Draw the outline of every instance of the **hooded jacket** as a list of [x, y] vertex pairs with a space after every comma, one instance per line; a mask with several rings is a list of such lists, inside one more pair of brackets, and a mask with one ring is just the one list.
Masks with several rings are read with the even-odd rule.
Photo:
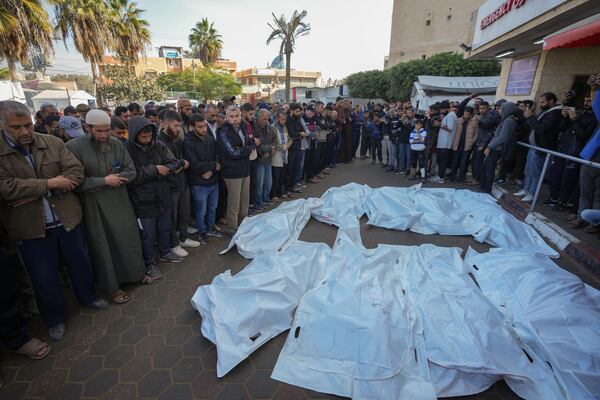
[[[129, 136], [126, 147], [134, 163], [137, 175], [128, 185], [130, 197], [137, 217], [142, 218], [157, 217], [170, 209], [171, 205], [170, 183], [166, 177], [159, 174], [156, 165], [163, 165], [170, 169], [171, 173], [178, 169], [179, 163], [165, 145], [157, 139], [157, 127], [147, 119], [141, 116], [137, 116], [130, 119], [128, 126], [129, 130]], [[144, 127], [152, 127], [153, 139], [148, 145], [142, 145], [136, 142], [137, 135]]]
[[[529, 138], [533, 138], [534, 142], [529, 144], [551, 150], [556, 150], [558, 145], [558, 139], [561, 126], [562, 114], [562, 106], [558, 105], [548, 110], [543, 111], [536, 116], [532, 116], [527, 119], [527, 121], [532, 131]], [[539, 155], [543, 155], [543, 152], [539, 152]]]
[[478, 133], [477, 140], [475, 144], [476, 147], [486, 147], [494, 135], [495, 129], [498, 125], [501, 119], [499, 115], [492, 109], [488, 109], [480, 118], [478, 125]]
[[517, 127], [516, 119], [514, 115], [518, 109], [515, 103], [511, 102], [506, 102], [501, 105], [501, 121], [494, 133], [493, 137], [487, 146], [491, 150], [496, 150], [501, 151], [506, 143], [508, 142], [515, 131]]

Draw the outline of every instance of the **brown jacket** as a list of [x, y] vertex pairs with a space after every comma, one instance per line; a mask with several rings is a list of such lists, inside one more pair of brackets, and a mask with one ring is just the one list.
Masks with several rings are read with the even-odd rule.
[[[31, 153], [35, 162], [36, 170], [32, 168], [25, 157], [9, 145], [1, 132], [0, 135], [0, 221], [6, 229], [10, 237], [17, 240], [24, 240], [45, 237], [45, 223], [42, 198], [48, 194], [47, 180], [60, 175], [67, 177], [79, 183], [84, 180], [84, 168], [74, 155], [69, 151], [63, 141], [54, 136], [35, 133], [31, 149]], [[55, 190], [47, 199], [50, 205], [67, 231], [73, 230], [82, 220], [82, 210], [78, 199], [75, 194], [71, 192], [63, 193]]]
[[[464, 151], [470, 151], [477, 139], [478, 133], [478, 125], [480, 117], [479, 115], [474, 115], [469, 119], [466, 131], [465, 146]], [[462, 131], [464, 121], [463, 117], [457, 119], [456, 129], [452, 145], [452, 150], [457, 151]]]

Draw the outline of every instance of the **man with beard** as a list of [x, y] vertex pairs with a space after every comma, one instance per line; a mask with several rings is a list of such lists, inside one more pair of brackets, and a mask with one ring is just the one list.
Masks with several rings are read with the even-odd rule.
[[250, 155], [261, 143], [259, 139], [249, 137], [247, 133], [241, 128], [241, 114], [239, 108], [231, 104], [226, 111], [226, 123], [219, 128], [217, 145], [222, 165], [222, 174], [226, 184], [228, 193], [226, 219], [229, 229], [236, 230], [241, 222], [248, 214], [250, 191]]
[[185, 172], [189, 167], [189, 163], [184, 157], [183, 141], [181, 133], [182, 125], [182, 121], [180, 115], [175, 111], [169, 110], [163, 115], [162, 128], [159, 134], [159, 139], [170, 151], [176, 159], [178, 166], [172, 173], [167, 176], [167, 180], [170, 184], [171, 198], [171, 233], [170, 244], [171, 252], [181, 257], [185, 257], [190, 254], [181, 247], [188, 247], [193, 248], [198, 247], [200, 243], [189, 238], [188, 227], [191, 215], [190, 204], [190, 189], [186, 181]]
[[98, 284], [111, 296], [114, 302], [120, 304], [129, 301], [129, 296], [120, 289], [120, 284], [143, 281], [148, 283], [152, 281], [151, 277], [146, 275], [137, 223], [127, 190], [125, 185], [136, 177], [135, 166], [125, 147], [119, 140], [111, 136], [110, 129], [111, 121], [107, 114], [100, 110], [91, 110], [86, 117], [86, 122], [89, 128], [88, 134], [69, 141], [67, 146], [85, 167], [85, 178], [77, 190], [82, 206], [89, 253]]
[[347, 163], [352, 161], [354, 157], [352, 153], [353, 148], [352, 137], [352, 121], [349, 109], [349, 103], [340, 97], [339, 96], [336, 100], [337, 121], [338, 129], [341, 139], [340, 147], [338, 153], [337, 162], [342, 163]]
[[120, 106], [116, 107], [114, 112], [115, 116], [121, 119], [125, 124], [126, 125], [128, 125], [129, 120], [131, 117], [129, 110], [124, 106]]
[[474, 108], [470, 106], [466, 106], [463, 111], [463, 115], [457, 119], [457, 124], [456, 133], [453, 140], [452, 147], [454, 154], [449, 180], [456, 181], [460, 183], [464, 182], [474, 142], [476, 141], [478, 132], [478, 124], [480, 116], [475, 114]]
[[272, 160], [277, 144], [277, 133], [274, 128], [270, 125], [270, 112], [266, 109], [260, 109], [258, 113], [258, 117], [254, 125], [254, 133], [261, 143], [257, 148], [258, 156], [256, 163], [256, 179], [255, 190], [252, 194], [254, 197], [254, 210], [263, 210], [265, 205], [270, 205], [272, 182]]
[[72, 286], [78, 301], [83, 305], [95, 308], [107, 308], [107, 302], [99, 299], [94, 294], [92, 269], [86, 250], [84, 231], [81, 222], [81, 205], [72, 191], [84, 180], [83, 167], [59, 138], [35, 133], [28, 108], [23, 104], [12, 101], [0, 102], [0, 199], [0, 221], [11, 239], [17, 241], [17, 248], [31, 281], [42, 318], [48, 327], [51, 339], [56, 341], [64, 338], [66, 314], [59, 276], [60, 260], [65, 262]]
[[427, 118], [425, 119], [424, 128], [427, 133], [425, 140], [425, 147], [426, 171], [427, 175], [433, 175], [435, 167], [437, 163], [437, 156], [435, 157], [436, 148], [439, 131], [441, 125], [440, 108], [438, 103], [430, 105]]
[[304, 153], [303, 145], [302, 141], [309, 135], [305, 131], [301, 121], [302, 108], [299, 103], [292, 103], [290, 106], [290, 113], [287, 118], [286, 123], [289, 137], [292, 142], [288, 150], [288, 167], [286, 171], [286, 184], [290, 187], [293, 192], [300, 192], [299, 175], [301, 175]]
[[140, 105], [140, 104], [133, 102], [127, 106], [127, 108], [132, 118], [133, 117], [143, 115], [142, 109]]
[[479, 105], [479, 111], [480, 119], [478, 123], [478, 130], [477, 139], [473, 147], [473, 153], [471, 162], [472, 170], [472, 179], [468, 184], [475, 186], [479, 185], [484, 157], [483, 152], [494, 135], [494, 131], [500, 120], [500, 115], [498, 114], [492, 109], [487, 101], [482, 101]]
[[456, 111], [457, 107], [450, 107], [450, 102], [447, 100], [443, 100], [440, 105], [440, 110], [443, 117], [438, 135], [437, 146], [437, 151], [438, 175], [433, 177], [431, 181], [435, 183], [445, 183], [444, 179], [448, 165], [450, 156], [450, 152], [456, 129], [456, 122], [457, 118]]
[[181, 167], [180, 163], [163, 143], [157, 140], [157, 130], [155, 125], [141, 115], [131, 118], [129, 125], [130, 133], [126, 146], [136, 168], [136, 177], [127, 184], [132, 203], [141, 228], [142, 246], [142, 252], [147, 269], [157, 278], [163, 276], [157, 266], [155, 245], [158, 241], [160, 261], [171, 262], [180, 262], [184, 259], [171, 250], [171, 190], [168, 177]]
[[204, 118], [205, 118], [208, 130], [215, 140], [217, 140], [217, 129], [218, 131], [217, 121], [218, 109], [216, 105], [212, 104], [207, 104], [205, 109]]
[[[205, 108], [205, 112], [204, 116], [207, 127], [208, 134], [212, 135], [216, 143], [218, 139], [218, 129], [220, 125], [218, 120], [219, 116], [219, 109], [217, 105], [213, 104], [207, 104]], [[221, 173], [218, 174], [218, 203], [216, 213], [216, 221], [220, 221], [225, 215], [227, 203], [227, 189]]]
[[51, 114], [58, 115], [58, 111], [56, 107], [52, 104], [48, 103], [43, 103], [40, 108], [40, 119], [39, 123], [34, 126], [34, 131], [39, 133], [50, 134], [46, 130], [44, 123], [46, 117]]
[[193, 112], [192, 105], [190, 100], [186, 98], [180, 98], [177, 102], [177, 110], [181, 117], [183, 124], [183, 132], [188, 134], [189, 128], [189, 118]]
[[[243, 131], [247, 134], [250, 139], [254, 138], [254, 115], [255, 107], [250, 103], [245, 103], [240, 107], [241, 115], [241, 124]], [[254, 203], [254, 198], [256, 179], [257, 158], [258, 156], [256, 149], [251, 152], [250, 157], [250, 166], [251, 170], [250, 175], [250, 205], [252, 206]]]
[[[540, 109], [540, 113], [536, 116], [533, 109], [527, 109], [525, 116], [527, 119], [527, 123], [531, 129], [529, 140], [531, 145], [551, 150], [556, 150], [562, 117], [562, 106], [556, 104], [558, 99], [554, 93], [548, 92], [541, 95], [538, 102]], [[545, 157], [545, 153], [537, 151], [533, 149], [529, 149], [525, 169], [525, 181], [523, 189], [515, 194], [517, 196], [523, 196], [523, 202], [531, 202], [534, 198], [535, 193], [540, 179], [544, 179], [541, 175]]]

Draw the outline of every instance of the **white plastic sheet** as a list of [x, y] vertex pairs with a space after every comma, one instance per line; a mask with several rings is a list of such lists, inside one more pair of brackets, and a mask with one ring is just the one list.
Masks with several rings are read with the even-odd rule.
[[551, 366], [563, 390], [565, 399], [589, 400], [600, 398], [600, 292], [582, 282], [579, 278], [557, 266], [548, 258], [526, 252], [519, 252], [502, 249], [492, 249], [489, 253], [478, 254], [470, 248], [464, 260], [472, 267], [472, 271], [485, 295], [503, 312], [521, 341], [529, 346], [537, 355]]
[[320, 221], [331, 225], [335, 225], [341, 228], [346, 227], [355, 227], [359, 226], [359, 220], [365, 212], [364, 202], [368, 197], [372, 189], [368, 186], [355, 183], [351, 183], [340, 187], [334, 187], [327, 190], [320, 198], [321, 204], [312, 210], [312, 216]]
[[245, 218], [232, 238], [227, 248], [220, 253], [225, 254], [236, 245], [239, 254], [246, 258], [251, 259], [259, 255], [276, 253], [284, 250], [297, 239], [310, 218], [312, 209], [320, 204], [320, 199], [311, 198], [307, 200], [299, 199], [283, 203], [276, 208], [268, 212], [254, 216]]
[[290, 333], [273, 372], [272, 378], [314, 390], [360, 399], [427, 399], [439, 396], [458, 396], [481, 392], [503, 376], [519, 395], [528, 398], [562, 399], [550, 368], [543, 362], [530, 363], [520, 345], [503, 324], [503, 315], [481, 293], [478, 287], [464, 271], [459, 249], [424, 245], [418, 247], [381, 245], [371, 251], [340, 230], [325, 278], [319, 285], [304, 296], [298, 308]]
[[269, 340], [289, 328], [296, 308], [302, 296], [315, 285], [326, 270], [330, 249], [327, 245], [320, 243], [309, 243], [298, 241], [279, 254], [257, 256], [246, 268], [234, 276], [228, 271], [216, 276], [211, 284], [199, 287], [192, 298], [192, 305], [202, 316], [201, 330], [203, 335], [217, 346], [217, 376], [222, 377], [240, 362]]

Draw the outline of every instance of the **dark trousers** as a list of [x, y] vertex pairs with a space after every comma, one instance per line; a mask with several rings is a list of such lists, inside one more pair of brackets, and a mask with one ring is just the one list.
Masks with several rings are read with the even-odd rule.
[[579, 173], [580, 169], [579, 164], [559, 157], [553, 157], [548, 168], [547, 179], [548, 177], [549, 185], [550, 197], [562, 203], [566, 203], [570, 198], [573, 191], [577, 186], [579, 178]]
[[360, 129], [353, 129], [352, 134], [352, 141], [353, 145], [352, 148], [352, 158], [354, 158], [355, 157], [360, 143], [360, 139], [361, 135]]
[[303, 152], [298, 149], [288, 149], [288, 163], [286, 171], [285, 183], [290, 190], [294, 188], [296, 182], [295, 181], [296, 176], [301, 170], [302, 164], [301, 166], [302, 159], [301, 159]]
[[481, 174], [483, 166], [483, 158], [484, 160], [483, 150], [479, 150], [478, 148], [474, 148], [471, 161], [472, 171], [472, 176], [474, 180], [479, 181], [480, 181], [481, 177]]
[[452, 162], [451, 173], [451, 177], [456, 178], [460, 181], [464, 181], [465, 178], [471, 151], [466, 151], [456, 151]]
[[361, 157], [365, 157], [367, 153], [367, 151], [370, 151], [371, 145], [371, 137], [363, 134], [362, 137], [360, 149], [360, 153]]
[[437, 160], [438, 164], [439, 176], [442, 179], [444, 179], [448, 165], [450, 153], [450, 149], [442, 149], [438, 148], [437, 151]]
[[177, 246], [189, 238], [187, 231], [187, 228], [189, 224], [191, 211], [190, 206], [190, 189], [187, 183], [183, 192], [171, 192], [171, 223], [170, 246], [172, 248]]
[[376, 156], [381, 164], [382, 162], [382, 144], [381, 139], [371, 138], [371, 157], [373, 161], [376, 161]]
[[47, 229], [44, 238], [25, 240], [17, 242], [17, 248], [30, 277], [42, 319], [50, 327], [63, 323], [66, 319], [65, 307], [60, 280], [60, 260], [65, 262], [73, 290], [79, 302], [84, 305], [90, 304], [97, 299], [94, 293], [92, 269], [86, 247], [83, 226], [80, 224], [68, 233], [63, 226]]
[[[155, 245], [158, 239], [159, 251], [160, 256], [166, 256], [170, 251], [171, 219], [171, 211], [169, 208], [159, 216], [139, 219], [142, 227], [141, 233], [143, 257], [147, 267], [157, 264]], [[197, 214], [196, 216], [197, 220], [199, 217]]]
[[424, 150], [416, 151], [411, 149], [411, 158], [412, 168], [414, 168], [425, 169], [426, 165], [426, 151]]
[[487, 157], [484, 158], [483, 163], [483, 168], [481, 176], [480, 185], [481, 190], [487, 193], [491, 193], [492, 187], [495, 179], [495, 175], [497, 164], [501, 157], [501, 151], [497, 150], [492, 150]]
[[332, 144], [330, 148], [330, 154], [329, 165], [334, 166], [337, 162], [337, 156], [340, 148], [341, 142], [341, 134], [338, 133], [333, 136], [332, 140]]
[[319, 174], [321, 170], [320, 165], [321, 157], [320, 159], [321, 148], [321, 144], [315, 141], [310, 142], [310, 147], [307, 151], [307, 158], [305, 163], [306, 167], [306, 179], [308, 180], [314, 177]]
[[217, 221], [225, 217], [227, 206], [227, 188], [225, 182], [221, 176], [219, 176], [219, 195], [218, 204], [216, 212], [216, 217]]
[[[251, 194], [255, 193], [256, 187], [256, 173], [258, 160], [252, 160], [251, 163], [250, 184], [250, 192]], [[254, 198], [252, 195], [250, 198], [250, 204], [254, 204]]]
[[271, 197], [280, 197], [283, 193], [283, 185], [284, 167], [276, 167], [272, 166], [272, 182], [273, 182], [271, 190]]
[[524, 171], [528, 153], [528, 148], [524, 147], [525, 146], [516, 145], [514, 151], [514, 167], [512, 171], [512, 176], [514, 179], [523, 180], [524, 178]]
[[8, 347], [13, 350], [17, 350], [31, 339], [26, 330], [26, 323], [21, 314], [21, 306], [20, 295], [17, 282], [14, 275], [13, 267], [9, 262], [8, 258], [4, 250], [0, 248], [0, 340]]
[[581, 167], [580, 176], [580, 188], [579, 211], [580, 212], [586, 209], [600, 209], [600, 169], [585, 165]]
[[326, 168], [327, 168], [329, 164], [330, 154], [330, 150], [331, 144], [329, 140], [328, 141], [320, 142], [317, 144], [321, 147], [320, 156], [320, 171], [322, 171]]

